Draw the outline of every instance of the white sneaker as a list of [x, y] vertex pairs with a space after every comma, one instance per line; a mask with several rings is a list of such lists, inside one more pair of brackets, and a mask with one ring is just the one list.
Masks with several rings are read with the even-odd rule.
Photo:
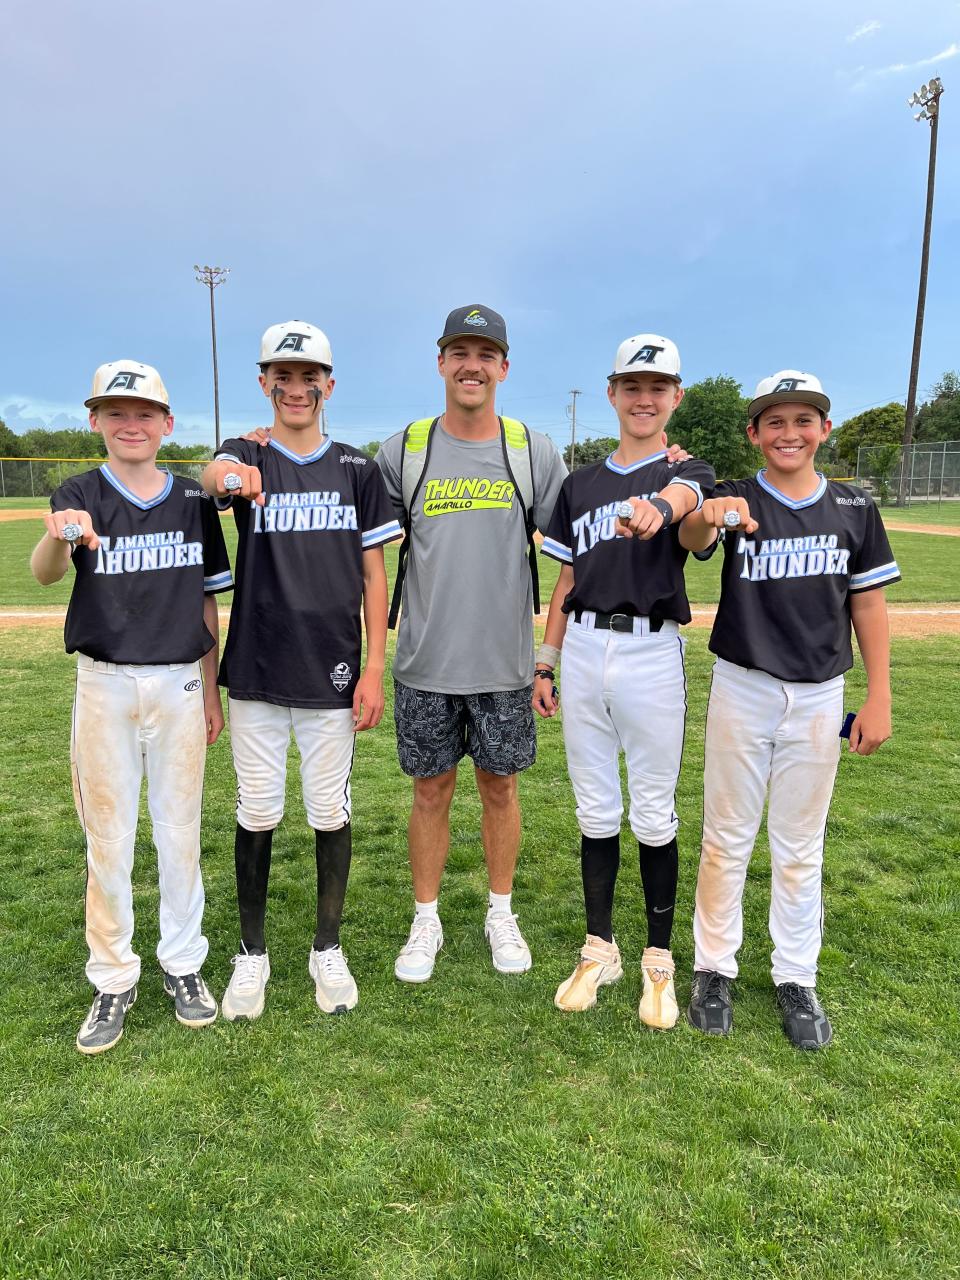
[[675, 966], [671, 952], [666, 949], [646, 947], [642, 959], [643, 981], [643, 992], [639, 1007], [639, 1019], [647, 1026], [658, 1029], [670, 1029], [677, 1023], [679, 1013], [674, 984]]
[[426, 982], [432, 975], [436, 955], [443, 944], [443, 932], [438, 916], [415, 915], [407, 942], [399, 954], [395, 964], [395, 975], [399, 980], [412, 983]]
[[527, 972], [532, 966], [531, 953], [518, 927], [516, 914], [502, 912], [487, 914], [484, 931], [491, 948], [493, 966], [499, 972], [509, 974]]
[[319, 1008], [329, 1014], [344, 1013], [355, 1007], [358, 1001], [357, 985], [348, 967], [346, 957], [339, 946], [322, 950], [311, 949], [309, 961], [309, 971], [316, 983], [316, 1001]]
[[256, 1019], [262, 1014], [265, 1001], [265, 987], [270, 975], [269, 959], [267, 954], [249, 954], [244, 951], [233, 957], [234, 972], [222, 1000], [222, 1012], [225, 1019], [232, 1021], [238, 1018]]
[[623, 976], [621, 956], [615, 940], [610, 942], [593, 935], [588, 935], [580, 953], [580, 961], [570, 977], [561, 984], [556, 993], [554, 1001], [556, 1007], [566, 1012], [590, 1010], [597, 1002], [597, 992], [600, 986], [613, 984]]

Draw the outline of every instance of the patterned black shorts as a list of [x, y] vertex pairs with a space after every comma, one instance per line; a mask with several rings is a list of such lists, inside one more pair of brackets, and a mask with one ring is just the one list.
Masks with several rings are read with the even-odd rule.
[[394, 709], [399, 759], [402, 770], [409, 776], [423, 778], [436, 776], [453, 768], [464, 755], [470, 755], [476, 766], [489, 773], [506, 776], [521, 772], [533, 764], [536, 756], [536, 733], [531, 703], [532, 686], [516, 690], [464, 695], [455, 695], [417, 690], [395, 681]]

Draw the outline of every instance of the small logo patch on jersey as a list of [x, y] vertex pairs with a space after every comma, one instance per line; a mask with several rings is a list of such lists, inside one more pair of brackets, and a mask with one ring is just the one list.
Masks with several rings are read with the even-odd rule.
[[341, 692], [346, 688], [350, 681], [352, 674], [350, 667], [346, 664], [341, 662], [337, 664], [330, 674], [330, 678], [332, 683], [337, 690]]
[[464, 319], [464, 323], [468, 324], [475, 327], [487, 327], [487, 320], [479, 311], [475, 309], [468, 314]]
[[195, 679], [184, 685], [184, 690], [190, 692], [197, 690], [201, 687], [201, 680]]
[[200, 497], [205, 496], [202, 490], [198, 489], [187, 489], [183, 492], [185, 497]]
[[340, 460], [341, 464], [347, 463], [351, 463], [363, 466], [366, 465], [369, 460], [365, 455], [351, 455], [347, 454], [341, 456]]
[[864, 497], [847, 497], [837, 496], [835, 499], [836, 504], [840, 505], [859, 506], [867, 506], [867, 499]]

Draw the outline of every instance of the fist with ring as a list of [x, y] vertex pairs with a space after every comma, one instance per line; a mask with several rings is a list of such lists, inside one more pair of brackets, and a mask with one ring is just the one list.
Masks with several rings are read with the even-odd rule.
[[234, 493], [240, 490], [244, 484], [241, 476], [234, 472], [230, 472], [225, 475], [223, 481], [224, 490], [228, 493]]
[[723, 515], [723, 523], [725, 528], [732, 529], [740, 528], [741, 523], [741, 516], [739, 512], [735, 510], [726, 510]]
[[73, 522], [65, 523], [62, 529], [62, 536], [64, 540], [74, 545], [83, 537], [83, 528], [79, 523]]
[[633, 517], [634, 511], [633, 505], [629, 500], [625, 500], [619, 503], [617, 510], [617, 514], [620, 520], [624, 521], [628, 521]]

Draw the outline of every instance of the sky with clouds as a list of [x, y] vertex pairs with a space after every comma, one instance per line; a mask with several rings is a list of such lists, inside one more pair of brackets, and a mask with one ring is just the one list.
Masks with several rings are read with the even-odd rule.
[[171, 393], [181, 442], [213, 441], [208, 295], [194, 279], [193, 263], [227, 264], [232, 275], [216, 293], [223, 434], [264, 421], [266, 405], [255, 380], [259, 335], [268, 324], [296, 317], [321, 325], [332, 339], [337, 381], [329, 418], [331, 433], [349, 443], [379, 439], [441, 406], [434, 345], [449, 308], [481, 301], [506, 315], [513, 358], [500, 409], [565, 441], [570, 388], [580, 388], [580, 435], [611, 434], [615, 421], [603, 393], [617, 343], [638, 331], [664, 332], [680, 345], [686, 381], [731, 374], [747, 388], [783, 366], [813, 370], [834, 398], [834, 420], [905, 395], [916, 301], [929, 128], [913, 122], [907, 96], [936, 73], [945, 81], [921, 388], [960, 363], [957, 308], [960, 255], [960, 2], [801, 3], [617, 0], [494, 0], [484, 5], [308, 2], [281, 10], [244, 0], [168, 0], [163, 4], [9, 0], [0, 65], [9, 121], [0, 144], [4, 188], [0, 217], [5, 256], [0, 367], [0, 413], [14, 429], [79, 420], [95, 365], [126, 356], [159, 366]]

